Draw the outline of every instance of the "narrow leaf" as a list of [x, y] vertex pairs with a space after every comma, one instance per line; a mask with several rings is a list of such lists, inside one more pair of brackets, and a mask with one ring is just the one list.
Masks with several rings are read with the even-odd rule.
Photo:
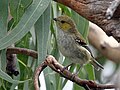
[[15, 80], [13, 79], [7, 74], [1, 70], [0, 71], [0, 77], [5, 80], [9, 82], [14, 84], [23, 83], [29, 80], [32, 80], [30, 79], [29, 79], [22, 81]]
[[71, 11], [71, 15], [76, 24], [78, 30], [86, 40], [87, 38], [89, 29], [88, 28], [89, 23], [86, 19], [82, 17], [74, 11], [72, 9]]
[[51, 9], [50, 4], [49, 6], [46, 10], [38, 20], [35, 25], [35, 27], [37, 38], [37, 44], [38, 56], [38, 60], [37, 64], [39, 65], [41, 62], [42, 64], [42, 62], [45, 58], [47, 54], [47, 44], [49, 32], [50, 30], [49, 31], [50, 27], [50, 7]]
[[1, 39], [0, 40], [0, 50], [5, 48], [19, 40], [24, 36], [25, 36], [25, 34], [29, 31], [30, 31], [31, 28], [42, 14], [46, 9], [48, 6], [51, 0], [33, 0], [35, 1], [31, 4], [30, 8], [29, 6], [28, 8], [23, 15], [20, 21], [16, 26], [10, 33], [9, 31], [9, 34]]
[[[8, 12], [8, 0], [0, 0], [0, 39], [6, 35], [7, 33], [7, 26]], [[2, 50], [0, 53], [0, 67], [4, 72], [6, 69], [6, 50]]]
[[8, 10], [8, 0], [0, 0], [0, 39], [6, 34], [7, 30], [7, 24]]

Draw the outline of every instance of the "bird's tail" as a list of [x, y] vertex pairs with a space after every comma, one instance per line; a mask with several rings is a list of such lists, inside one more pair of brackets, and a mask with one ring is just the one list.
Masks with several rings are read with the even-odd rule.
[[102, 69], [100, 70], [104, 69], [102, 65], [97, 62], [93, 57], [92, 60], [90, 62], [95, 68], [98, 72], [100, 69]]

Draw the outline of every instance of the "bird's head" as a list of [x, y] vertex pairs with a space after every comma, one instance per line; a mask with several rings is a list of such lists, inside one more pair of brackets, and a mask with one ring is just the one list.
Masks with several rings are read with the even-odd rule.
[[73, 20], [69, 17], [65, 15], [61, 15], [63, 16], [60, 16], [56, 18], [54, 18], [54, 21], [56, 21], [57, 26], [59, 29], [64, 31], [65, 32], [71, 32], [69, 31], [74, 30], [75, 26], [75, 24]]

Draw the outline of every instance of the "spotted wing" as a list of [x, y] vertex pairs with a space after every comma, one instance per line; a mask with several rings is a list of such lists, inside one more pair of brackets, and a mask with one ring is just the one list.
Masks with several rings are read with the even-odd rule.
[[93, 57], [93, 55], [88, 45], [83, 41], [77, 38], [76, 40], [75, 38], [75, 40], [79, 45], [84, 47], [85, 48], [90, 52], [92, 57]]

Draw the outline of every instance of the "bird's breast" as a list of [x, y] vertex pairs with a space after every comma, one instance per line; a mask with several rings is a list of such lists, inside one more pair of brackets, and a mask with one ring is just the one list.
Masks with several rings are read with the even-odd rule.
[[74, 45], [74, 40], [71, 35], [68, 35], [64, 33], [62, 31], [58, 33], [58, 39], [57, 40], [60, 52], [65, 56], [67, 57], [71, 56], [74, 48], [73, 49]]
[[[66, 57], [71, 58], [75, 58], [76, 56], [77, 55], [81, 57], [80, 50], [79, 51], [77, 47], [74, 39], [73, 36], [67, 33], [65, 33], [61, 31], [59, 31], [58, 36], [58, 41], [57, 39], [58, 43], [59, 49], [62, 54]], [[80, 59], [80, 58], [79, 57], [79, 59]]]
[[84, 48], [85, 47], [79, 46], [80, 45], [76, 44], [75, 39], [72, 37], [73, 36], [66, 33], [61, 32], [63, 31], [59, 31], [58, 34], [57, 43], [58, 41], [58, 46], [60, 51], [64, 56], [69, 58], [70, 59], [75, 63], [81, 63], [81, 64], [85, 62], [87, 62], [85, 61], [89, 58], [87, 58], [87, 54], [85, 53], [88, 53], [83, 51], [85, 51]]

